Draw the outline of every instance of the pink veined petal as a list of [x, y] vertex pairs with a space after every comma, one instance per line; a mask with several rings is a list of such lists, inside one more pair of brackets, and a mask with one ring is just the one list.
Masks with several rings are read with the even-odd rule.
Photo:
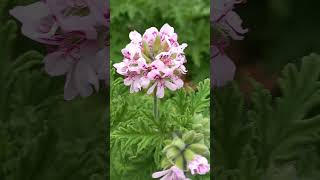
[[161, 70], [165, 68], [165, 64], [160, 60], [156, 60], [152, 62], [151, 65], [151, 66], [155, 66], [158, 70]]
[[74, 79], [73, 70], [72, 70], [70, 71], [69, 71], [67, 75], [66, 80], [64, 87], [64, 99], [67, 100], [71, 100], [77, 96], [79, 94], [76, 88]]
[[196, 155], [194, 159], [188, 163], [188, 168], [191, 172], [192, 175], [197, 174], [203, 175], [209, 172], [210, 170], [210, 165], [208, 163], [207, 159], [205, 157], [198, 155]]
[[234, 64], [230, 58], [224, 55], [219, 54], [219, 55], [213, 58], [211, 65], [213, 70], [211, 75], [211, 79], [213, 79], [213, 85], [218, 87], [223, 86], [228, 82], [233, 80], [235, 74], [236, 68], [235, 64]]
[[21, 29], [22, 33], [23, 34], [29, 38], [41, 43], [56, 45], [56, 42], [49, 40], [51, 36], [55, 33], [58, 28], [58, 27], [46, 3], [42, 2], [38, 2], [25, 6], [18, 6], [10, 10], [9, 13], [23, 24]]
[[158, 98], [163, 98], [164, 96], [164, 86], [162, 84], [158, 83], [156, 95]]
[[137, 92], [141, 90], [141, 86], [140, 81], [137, 76], [133, 83], [132, 85], [133, 85], [134, 92]]
[[93, 67], [89, 66], [89, 64], [83, 59], [82, 59], [73, 67], [74, 69], [74, 79], [76, 87], [81, 97], [86, 97], [92, 94], [93, 92], [93, 87], [91, 86], [96, 86], [97, 89], [98, 85], [98, 79], [97, 75], [94, 71]]
[[169, 81], [165, 81], [165, 86], [169, 89], [173, 91], [175, 91], [177, 88], [177, 86]]
[[197, 174], [195, 172], [195, 169], [191, 168], [193, 169], [190, 169], [191, 174], [193, 175]]
[[124, 84], [127, 86], [131, 85], [133, 82], [133, 81], [130, 77], [126, 77], [128, 78], [124, 79]]
[[58, 21], [63, 31], [68, 32], [76, 31], [80, 31], [85, 33], [87, 39], [94, 40], [96, 40], [98, 35], [97, 32], [97, 31], [93, 25], [92, 20], [93, 19], [87, 16], [83, 17], [75, 16], [69, 16], [71, 17], [64, 18], [60, 18]]
[[148, 64], [147, 64], [145, 59], [143, 58], [139, 58], [137, 62], [138, 62], [138, 67], [143, 70], [147, 70], [148, 66]]
[[157, 70], [151, 70], [147, 75], [147, 77], [151, 80], [155, 80], [156, 75], [157, 76], [160, 76], [160, 72]]
[[170, 171], [170, 169], [166, 169], [168, 170], [165, 170], [153, 173], [152, 176], [152, 178], [159, 178], [169, 173]]
[[141, 34], [136, 31], [133, 31], [129, 33], [129, 37], [132, 42], [136, 43], [140, 43], [142, 41], [142, 37]]
[[179, 77], [173, 77], [172, 79], [174, 84], [178, 87], [176, 88], [179, 89], [183, 87], [184, 83]]
[[47, 6], [43, 1], [41, 1], [25, 6], [18, 6], [10, 10], [9, 13], [23, 23], [33, 22], [37, 21], [42, 17], [48, 16], [50, 12]]
[[[92, 86], [93, 86], [98, 93], [99, 89], [99, 70], [96, 69], [97, 63], [99, 63], [93, 60], [91, 55], [87, 54], [87, 56], [83, 56], [83, 59], [79, 62], [77, 63], [82, 63], [83, 65], [83, 69], [85, 70], [80, 70], [80, 72], [85, 80], [86, 81], [91, 84], [89, 85]], [[103, 66], [99, 68], [104, 68]], [[86, 71], [87, 71], [87, 73], [83, 73]]]
[[167, 23], [163, 25], [160, 30], [161, 33], [172, 34], [174, 33], [174, 28], [172, 27]]
[[121, 74], [122, 75], [126, 75], [128, 71], [128, 67], [127, 66], [124, 62], [119, 62], [121, 63], [117, 63], [113, 65], [116, 69], [117, 73]]
[[173, 69], [167, 68], [163, 68], [162, 71], [164, 73], [163, 77], [169, 77], [173, 75]]
[[141, 77], [140, 82], [141, 82], [141, 86], [144, 88], [147, 88], [149, 86], [150, 82], [150, 80], [146, 77], [142, 76], [144, 77]]
[[139, 74], [140, 74], [140, 69], [141, 71], [140, 67], [136, 66], [136, 64], [132, 64], [132, 65], [128, 67], [129, 71], [131, 72], [135, 72]]
[[183, 65], [182, 65], [178, 68], [180, 68], [180, 72], [183, 74], [186, 74], [187, 72], [186, 67]]
[[69, 71], [67, 75], [66, 80], [64, 87], [64, 99], [68, 101], [73, 99], [74, 98], [78, 95], [79, 95], [79, 93], [76, 87], [74, 77], [74, 73], [72, 69], [71, 71]]
[[151, 94], [154, 90], [158, 83], [159, 82], [156, 82], [148, 89], [147, 94]]
[[133, 85], [131, 85], [130, 88], [130, 93], [134, 93], [135, 91]]
[[142, 39], [143, 37], [143, 41], [144, 39], [150, 46], [154, 41], [155, 39], [158, 34], [158, 29], [154, 27], [150, 27], [152, 28], [147, 29], [143, 35]]
[[55, 53], [48, 54], [44, 59], [45, 69], [48, 74], [53, 76], [57, 76], [62, 75], [68, 72], [73, 64], [72, 60], [66, 57], [60, 52], [53, 52]]
[[170, 171], [170, 172], [161, 178], [160, 180], [179, 180], [173, 177], [176, 176]]
[[242, 21], [239, 15], [237, 14], [233, 11], [229, 12], [226, 16], [227, 21], [230, 26], [233, 27], [233, 28], [237, 33], [242, 34], [247, 33], [248, 31], [248, 29], [246, 29], [242, 28]]

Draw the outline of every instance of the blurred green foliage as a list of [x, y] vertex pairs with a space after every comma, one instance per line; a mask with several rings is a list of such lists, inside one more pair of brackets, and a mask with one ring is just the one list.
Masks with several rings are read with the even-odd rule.
[[[248, 66], [248, 70], [251, 75], [250, 83], [254, 90], [248, 94], [242, 93], [244, 81], [230, 83], [227, 87], [213, 90], [212, 113], [212, 128], [214, 136], [211, 143], [213, 144], [212, 163], [214, 168], [213, 173], [216, 180], [315, 180], [320, 178], [320, 115], [320, 88], [319, 83], [320, 79], [320, 56], [316, 54], [304, 57], [307, 54], [320, 52], [320, 26], [318, 9], [320, 2], [316, 0], [305, 1], [295, 0], [247, 0], [245, 4], [237, 6], [236, 11], [240, 14], [245, 26], [249, 31], [243, 41], [233, 42], [229, 53], [236, 61], [238, 69]], [[264, 87], [269, 87], [266, 81], [259, 83], [252, 79], [262, 80], [258, 77], [259, 71], [278, 74], [282, 76], [271, 80], [273, 84], [278, 78], [278, 84], [270, 91]], [[263, 64], [257, 69], [250, 69], [252, 64]], [[263, 78], [271, 78], [267, 76]]]
[[142, 34], [143, 34], [146, 29], [153, 26], [159, 29], [161, 28], [163, 24], [167, 23], [174, 27], [178, 35], [178, 41], [181, 43], [185, 42], [189, 45], [185, 51], [188, 61], [187, 66], [189, 79], [198, 82], [209, 77], [210, 67], [210, 0], [171, 0], [157, 1], [135, 0], [110, 0], [110, 16], [111, 14], [110, 31], [111, 39], [110, 43], [111, 47], [110, 54], [111, 60], [114, 62], [122, 61], [121, 49], [125, 47], [129, 42], [129, 31], [136, 30]]
[[247, 3], [240, 6], [237, 9], [243, 20], [245, 25], [249, 30], [244, 41], [239, 42], [239, 46], [243, 58], [239, 57], [239, 63], [242, 64], [260, 62], [265, 65], [265, 66], [269, 73], [279, 72], [288, 62], [299, 63], [299, 58], [311, 53], [312, 52], [320, 52], [320, 38], [319, 34], [320, 28], [318, 8], [320, 4], [320, 1], [316, 0], [300, 1], [302, 0], [247, 0]]
[[273, 97], [269, 91], [262, 87], [264, 86], [250, 79], [252, 85], [255, 89], [251, 95], [250, 101], [245, 101], [244, 97], [236, 83], [232, 83], [221, 89], [217, 89], [212, 92], [214, 97], [212, 116], [214, 120], [212, 124], [214, 135], [212, 139], [213, 147], [213, 158], [212, 162], [214, 169], [213, 175], [220, 180], [266, 180], [270, 179], [275, 180], [314, 180], [319, 178], [320, 167], [319, 165], [320, 151], [319, 147], [320, 137], [320, 117], [319, 113], [320, 97], [319, 93], [320, 91], [320, 56], [316, 54], [312, 54], [303, 58], [299, 67], [293, 64], [289, 64], [285, 67], [279, 80], [279, 84], [281, 91], [281, 97]]

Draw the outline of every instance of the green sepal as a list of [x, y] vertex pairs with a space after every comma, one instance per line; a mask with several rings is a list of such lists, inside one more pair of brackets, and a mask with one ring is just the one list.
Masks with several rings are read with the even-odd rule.
[[192, 161], [194, 158], [195, 154], [192, 150], [188, 149], [187, 148], [184, 152], [184, 156], [186, 160], [186, 162]]
[[207, 146], [203, 144], [198, 143], [196, 144], [190, 144], [192, 145], [188, 146], [188, 149], [192, 150], [194, 153], [205, 156], [205, 155], [209, 154], [209, 150]]
[[181, 169], [184, 169], [184, 161], [183, 156], [180, 156], [176, 159], [175, 164], [176, 166]]
[[161, 48], [161, 40], [159, 35], [158, 35], [155, 40], [153, 46], [153, 51], [155, 56], [160, 52]]

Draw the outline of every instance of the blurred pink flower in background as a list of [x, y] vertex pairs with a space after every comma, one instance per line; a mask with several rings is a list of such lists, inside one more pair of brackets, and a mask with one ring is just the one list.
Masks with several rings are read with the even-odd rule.
[[181, 75], [186, 73], [187, 71], [184, 65], [187, 62], [184, 54], [184, 50], [188, 45], [184, 43], [180, 45], [178, 42], [178, 37], [173, 28], [168, 24], [164, 24], [160, 30], [154, 27], [147, 29], [143, 35], [140, 34], [136, 31], [130, 32], [129, 37], [131, 41], [122, 51], [123, 57], [123, 61], [113, 65], [116, 69], [117, 73], [125, 77], [124, 82], [125, 86], [130, 86], [130, 93], [138, 92], [144, 89], [148, 88], [147, 94], [156, 93], [157, 98], [164, 98], [165, 87], [173, 91], [182, 88], [184, 83], [181, 78]]
[[9, 13], [22, 23], [22, 33], [31, 39], [49, 46], [50, 52], [44, 57], [45, 69], [50, 76], [55, 76], [66, 75], [66, 80], [64, 90], [64, 98], [69, 101], [79, 95], [83, 97], [91, 95], [94, 90], [99, 91], [99, 80], [107, 80], [107, 44], [108, 38], [107, 33], [108, 27], [107, 18], [109, 18], [108, 13], [107, 2], [103, 0], [47, 0], [45, 1], [39, 1], [26, 6], [16, 6]]
[[212, 70], [212, 80], [213, 86], [221, 86], [225, 85], [229, 81], [233, 80], [236, 69], [236, 67], [232, 60], [225, 54], [224, 49], [228, 46], [230, 39], [237, 40], [241, 40], [244, 38], [243, 35], [248, 32], [248, 29], [244, 29], [242, 26], [242, 21], [240, 17], [237, 13], [233, 11], [235, 5], [244, 2], [241, 0], [211, 0], [211, 10], [212, 8], [211, 18], [213, 30], [213, 36], [211, 49], [212, 53], [212, 64], [211, 62]]

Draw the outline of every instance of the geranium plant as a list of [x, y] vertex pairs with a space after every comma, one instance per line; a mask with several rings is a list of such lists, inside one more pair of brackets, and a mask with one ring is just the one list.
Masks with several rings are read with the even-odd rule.
[[[188, 93], [184, 86], [184, 82], [182, 78], [187, 72], [185, 65], [187, 61], [184, 51], [188, 44], [178, 42], [178, 36], [173, 27], [168, 24], [164, 24], [159, 31], [155, 26], [147, 29], [143, 35], [135, 31], [130, 32], [129, 37], [131, 41], [122, 51], [123, 58], [122, 62], [113, 64], [117, 73], [125, 78], [118, 78], [112, 82], [112, 97], [118, 100], [111, 106], [111, 139], [112, 149], [110, 154], [121, 159], [114, 158], [111, 162], [114, 166], [123, 163], [123, 157], [129, 164], [138, 161], [142, 161], [146, 158], [153, 158], [152, 166], [143, 170], [141, 174], [132, 175], [128, 169], [110, 171], [114, 175], [119, 173], [120, 177], [131, 176], [135, 179], [141, 179], [145, 175], [154, 178], [158, 178], [170, 180], [185, 180], [203, 176], [207, 178], [210, 170], [210, 166], [207, 159], [209, 156], [209, 120], [206, 116], [208, 115], [209, 97], [209, 81], [207, 80], [199, 84], [198, 91], [191, 90]], [[126, 95], [128, 101], [119, 102], [119, 86], [130, 86], [130, 94]], [[125, 108], [121, 103], [126, 103], [129, 107], [125, 111], [131, 115], [118, 114], [119, 110]], [[133, 107], [139, 107], [138, 115], [138, 120], [131, 113]], [[152, 107], [149, 103], [150, 97], [148, 94], [153, 94], [153, 116], [150, 116]], [[171, 99], [165, 92], [166, 89], [174, 92]], [[147, 94], [133, 95], [133, 93], [146, 90]], [[164, 103], [159, 103], [159, 99], [164, 99]], [[115, 154], [118, 148], [120, 154]], [[195, 104], [198, 100], [200, 107]], [[132, 135], [138, 132], [140, 135]], [[122, 96], [127, 93], [122, 92]], [[158, 169], [162, 171], [154, 172]], [[134, 102], [130, 101], [131, 98]]]

